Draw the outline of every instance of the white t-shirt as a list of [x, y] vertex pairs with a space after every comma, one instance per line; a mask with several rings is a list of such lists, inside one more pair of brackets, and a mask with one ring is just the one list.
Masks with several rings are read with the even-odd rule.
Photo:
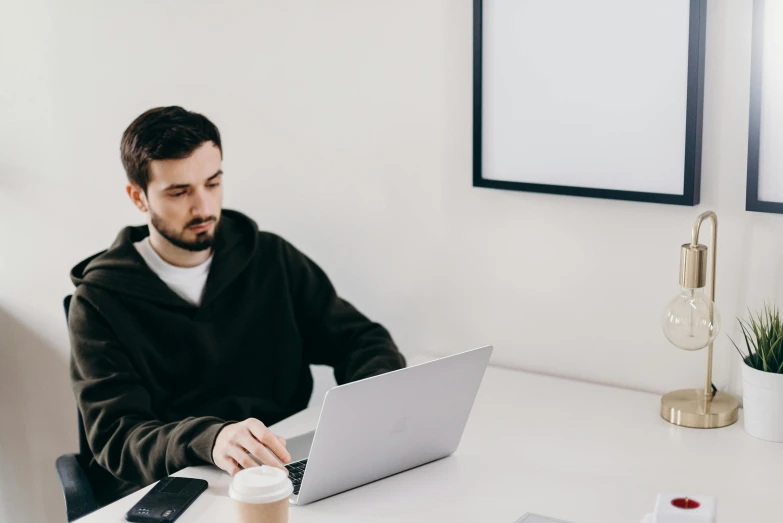
[[212, 255], [200, 265], [190, 268], [178, 267], [170, 264], [161, 258], [151, 245], [149, 236], [143, 240], [134, 244], [134, 246], [152, 271], [173, 291], [185, 300], [195, 306], [200, 305], [212, 260]]

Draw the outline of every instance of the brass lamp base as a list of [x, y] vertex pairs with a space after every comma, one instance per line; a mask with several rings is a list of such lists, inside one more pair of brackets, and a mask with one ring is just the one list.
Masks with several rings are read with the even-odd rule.
[[661, 400], [661, 416], [667, 421], [676, 425], [693, 428], [718, 428], [728, 426], [736, 422], [738, 418], [738, 402], [730, 395], [720, 392], [716, 393], [710, 397], [706, 396], [703, 389], [689, 389], [671, 392], [663, 396]]

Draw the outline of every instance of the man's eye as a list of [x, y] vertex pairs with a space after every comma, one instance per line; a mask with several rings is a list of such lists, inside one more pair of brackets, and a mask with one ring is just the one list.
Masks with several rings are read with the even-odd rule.
[[208, 184], [208, 187], [216, 187], [220, 185], [219, 181], [214, 183]]
[[175, 193], [170, 193], [170, 196], [176, 198], [181, 196], [185, 194], [185, 192], [183, 191]]

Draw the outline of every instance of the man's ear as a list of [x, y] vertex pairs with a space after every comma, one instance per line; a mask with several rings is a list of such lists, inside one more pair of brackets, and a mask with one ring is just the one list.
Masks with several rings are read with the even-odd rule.
[[143, 190], [137, 185], [129, 183], [126, 187], [126, 192], [134, 205], [142, 212], [147, 212], [149, 207], [147, 201], [146, 196]]

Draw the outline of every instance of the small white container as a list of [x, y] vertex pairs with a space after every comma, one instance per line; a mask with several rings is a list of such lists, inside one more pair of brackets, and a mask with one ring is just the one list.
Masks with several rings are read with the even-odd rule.
[[783, 442], [783, 374], [779, 374], [760, 371], [744, 364], [742, 369], [743, 381], [744, 424], [746, 432], [759, 439], [776, 442]]
[[689, 496], [661, 493], [657, 499], [654, 511], [646, 516], [640, 523], [716, 523], [717, 503], [715, 497], [703, 496]]

